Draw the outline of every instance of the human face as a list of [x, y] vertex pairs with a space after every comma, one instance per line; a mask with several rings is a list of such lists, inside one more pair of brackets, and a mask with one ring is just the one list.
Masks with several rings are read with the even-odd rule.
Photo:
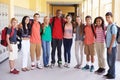
[[106, 21], [109, 23], [113, 22], [112, 21], [112, 17], [110, 16], [106, 16]]
[[91, 18], [86, 18], [86, 24], [89, 25], [92, 23], [92, 22]]
[[19, 23], [15, 20], [14, 19], [11, 23], [11, 26], [16, 27], [17, 27], [17, 23]]
[[99, 26], [101, 26], [102, 22], [102, 20], [101, 19], [97, 19], [96, 21], [96, 25]]
[[45, 17], [44, 19], [44, 23], [49, 24], [49, 17]]
[[77, 16], [76, 21], [78, 24], [81, 23], [81, 19], [82, 18], [78, 17]]
[[73, 19], [69, 16], [68, 15], [66, 19], [69, 24], [72, 20]]
[[56, 16], [59, 17], [63, 16], [62, 15], [62, 11], [58, 11], [57, 13], [56, 11]]
[[26, 24], [30, 23], [29, 22], [29, 17], [27, 17], [25, 21]]
[[40, 15], [35, 15], [34, 18], [35, 21], [39, 21]]

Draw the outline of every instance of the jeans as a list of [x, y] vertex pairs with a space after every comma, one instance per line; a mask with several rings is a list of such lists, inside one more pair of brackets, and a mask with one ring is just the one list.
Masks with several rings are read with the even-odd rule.
[[113, 47], [111, 53], [109, 54], [107, 49], [107, 62], [109, 67], [108, 74], [112, 76], [113, 77], [115, 77], [115, 66], [116, 56], [117, 48], [115, 47]]
[[43, 53], [43, 62], [44, 66], [48, 65], [49, 63], [50, 50], [50, 41], [43, 41], [42, 39], [42, 43]]
[[65, 62], [70, 63], [71, 57], [71, 52], [70, 54], [72, 43], [72, 39], [65, 39], [64, 37], [63, 41], [64, 47], [64, 56]]
[[53, 37], [51, 44], [52, 47], [51, 58], [52, 61], [50, 62], [53, 64], [55, 64], [55, 52], [57, 47], [57, 51], [58, 55], [57, 53], [58, 61], [57, 60], [58, 64], [62, 64], [61, 53], [62, 40], [63, 39], [54, 39]]

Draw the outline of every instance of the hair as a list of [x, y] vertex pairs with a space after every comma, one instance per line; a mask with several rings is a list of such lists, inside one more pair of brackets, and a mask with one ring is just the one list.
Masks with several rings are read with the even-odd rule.
[[17, 21], [17, 22], [19, 21], [15, 18], [12, 18], [10, 22], [12, 23], [13, 21]]
[[96, 20], [99, 19], [102, 21], [101, 27], [102, 27], [104, 31], [104, 26], [105, 24], [104, 19], [100, 16], [99, 16], [95, 18], [94, 23], [95, 27], [97, 27], [96, 24]]
[[110, 16], [113, 17], [113, 16], [112, 12], [108, 12], [104, 15], [106, 16]]
[[44, 20], [47, 18], [48, 18], [50, 17], [46, 16], [45, 15]]
[[37, 15], [41, 16], [40, 15], [39, 13], [36, 13], [32, 16], [35, 17]]
[[[29, 18], [29, 16], [24, 16], [22, 20], [22, 24], [25, 35], [27, 32], [26, 25], [25, 27], [26, 23], [25, 22], [26, 18]], [[30, 21], [27, 25], [28, 29], [30, 29]]]
[[[83, 29], [84, 25], [83, 26], [82, 20], [80, 16], [76, 16], [76, 18], [80, 18], [81, 19], [80, 30], [80, 35], [83, 35], [84, 31]], [[78, 23], [76, 21], [76, 26], [78, 26]]]
[[63, 10], [58, 9], [57, 8], [56, 13], [61, 11]]
[[71, 17], [71, 18], [73, 17], [69, 14], [65, 17], [68, 18], [66, 17]]
[[44, 22], [45, 24], [45, 19], [50, 17], [46, 16], [44, 18]]
[[85, 19], [90, 18], [91, 19], [93, 18], [89, 15], [88, 14], [85, 18]]

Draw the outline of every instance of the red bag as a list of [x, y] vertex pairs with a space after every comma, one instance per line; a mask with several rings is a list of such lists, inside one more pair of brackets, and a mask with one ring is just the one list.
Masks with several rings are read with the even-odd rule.
[[[7, 39], [6, 41], [7, 37], [7, 33], [8, 27], [6, 27], [2, 30], [1, 39], [1, 45], [2, 45], [6, 47], [8, 46]], [[12, 37], [14, 33], [14, 29], [12, 28], [10, 35], [10, 37]]]

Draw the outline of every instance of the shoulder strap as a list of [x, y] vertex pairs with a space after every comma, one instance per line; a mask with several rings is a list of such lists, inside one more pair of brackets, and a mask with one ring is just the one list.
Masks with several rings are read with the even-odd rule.
[[97, 37], [95, 32], [94, 29], [93, 25], [91, 24], [92, 31], [96, 39], [96, 37]]
[[14, 28], [12, 26], [10, 36], [11, 38], [14, 34]]

